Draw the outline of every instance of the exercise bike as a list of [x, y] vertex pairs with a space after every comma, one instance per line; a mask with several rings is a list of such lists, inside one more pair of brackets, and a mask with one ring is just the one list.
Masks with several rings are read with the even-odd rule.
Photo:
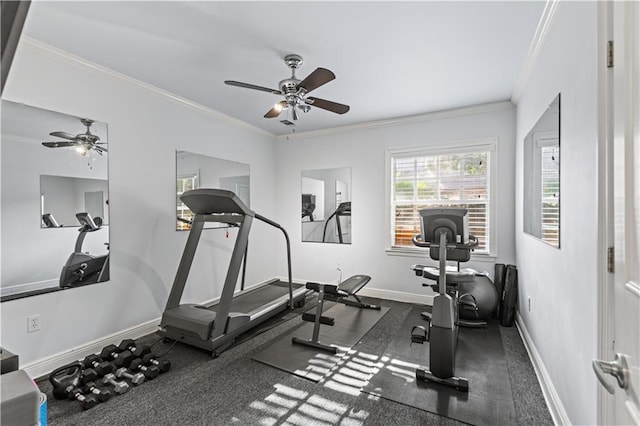
[[[468, 234], [468, 218], [466, 209], [458, 208], [430, 208], [420, 210], [422, 233], [413, 237], [413, 242], [416, 246], [429, 248], [430, 259], [439, 260], [439, 268], [413, 264], [412, 268], [417, 275], [437, 281], [437, 294], [434, 299], [431, 315], [423, 315], [429, 322], [428, 331], [422, 327], [413, 327], [427, 331], [422, 340], [429, 340], [429, 369], [416, 369], [416, 379], [423, 381], [430, 381], [453, 387], [464, 392], [468, 392], [469, 384], [468, 379], [455, 376], [455, 359], [459, 326], [482, 327], [488, 325], [484, 319], [490, 315], [497, 303], [497, 291], [487, 276], [470, 269], [460, 270], [460, 263], [469, 261], [472, 250], [478, 246], [478, 238]], [[459, 262], [456, 269], [447, 268], [447, 260]], [[460, 320], [460, 310], [467, 312], [467, 320]], [[421, 341], [415, 338], [412, 331], [412, 341]]]
[[82, 246], [87, 233], [94, 232], [102, 229], [102, 220], [100, 217], [92, 218], [89, 213], [84, 212], [82, 213], [77, 213], [76, 217], [80, 223], [79, 235], [76, 240], [74, 251], [69, 257], [62, 269], [59, 282], [59, 286], [63, 288], [76, 287], [106, 281], [109, 279], [109, 254], [99, 256], [95, 256], [82, 252]]

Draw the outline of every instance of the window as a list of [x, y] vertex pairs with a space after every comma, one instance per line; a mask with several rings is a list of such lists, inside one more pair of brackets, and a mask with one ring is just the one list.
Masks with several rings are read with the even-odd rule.
[[547, 242], [555, 247], [559, 247], [559, 213], [560, 209], [559, 202], [559, 191], [560, 187], [559, 178], [559, 166], [560, 162], [559, 158], [560, 154], [557, 139], [552, 144], [545, 146], [541, 146], [540, 152], [541, 158], [541, 206], [542, 218], [541, 222], [542, 232], [542, 240]]
[[492, 254], [492, 201], [491, 197], [493, 164], [492, 154], [495, 150], [495, 141], [478, 141], [474, 143], [456, 144], [444, 147], [425, 147], [413, 150], [397, 150], [389, 152], [390, 214], [391, 239], [390, 243], [391, 249], [415, 248], [411, 238], [415, 235], [421, 233], [419, 209], [431, 207], [455, 207], [468, 209], [469, 233], [477, 237], [480, 243], [475, 253]]
[[196, 172], [182, 175], [177, 177], [176, 199], [177, 207], [176, 216], [177, 214], [177, 230], [186, 230], [190, 229], [190, 221], [192, 221], [194, 216], [193, 212], [182, 202], [180, 198], [183, 193], [190, 190], [198, 188], [198, 173]]

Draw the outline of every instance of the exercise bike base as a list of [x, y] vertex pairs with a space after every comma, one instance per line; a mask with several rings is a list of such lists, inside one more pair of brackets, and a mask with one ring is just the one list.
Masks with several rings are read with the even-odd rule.
[[422, 369], [416, 369], [416, 379], [425, 382], [434, 382], [454, 388], [459, 391], [464, 392], [468, 392], [469, 388], [469, 381], [464, 378], [454, 376], [446, 378], [441, 378], [436, 376], [428, 370]]

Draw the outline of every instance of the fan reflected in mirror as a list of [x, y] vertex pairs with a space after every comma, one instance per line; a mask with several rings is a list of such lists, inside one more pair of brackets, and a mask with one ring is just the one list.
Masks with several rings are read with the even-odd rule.
[[55, 131], [48, 133], [52, 136], [66, 140], [63, 141], [54, 141], [42, 142], [42, 145], [49, 148], [54, 148], [75, 147], [75, 149], [81, 156], [85, 156], [93, 150], [100, 155], [108, 151], [105, 147], [100, 145], [106, 145], [106, 142], [101, 142], [99, 136], [91, 132], [91, 127], [95, 121], [88, 118], [79, 119], [86, 128], [85, 132], [74, 135], [65, 131]]

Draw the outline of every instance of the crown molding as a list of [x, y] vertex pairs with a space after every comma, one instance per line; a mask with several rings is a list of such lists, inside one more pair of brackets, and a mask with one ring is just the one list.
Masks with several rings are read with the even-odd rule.
[[362, 131], [385, 127], [397, 126], [434, 120], [438, 120], [468, 115], [492, 112], [509, 109], [513, 109], [514, 105], [509, 101], [502, 101], [492, 103], [482, 104], [447, 110], [426, 113], [389, 119], [368, 122], [325, 129], [316, 130], [291, 134], [277, 135], [277, 142], [315, 137]]
[[166, 98], [171, 101], [201, 112], [217, 120], [223, 121], [235, 126], [239, 126], [271, 138], [275, 138], [275, 135], [262, 129], [213, 109], [193, 101], [129, 76], [92, 62], [80, 57], [30, 37], [26, 36], [22, 36], [20, 42], [21, 46], [26, 46], [52, 57], [56, 58], [81, 67], [96, 74], [135, 86]]
[[516, 106], [520, 99], [535, 65], [549, 30], [556, 15], [560, 0], [547, 0], [533, 39], [530, 46], [517, 79], [511, 98], [511, 102]]

